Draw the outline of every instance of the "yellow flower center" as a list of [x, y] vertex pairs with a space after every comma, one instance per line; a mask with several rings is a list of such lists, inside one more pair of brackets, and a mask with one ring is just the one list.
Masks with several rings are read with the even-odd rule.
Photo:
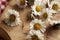
[[39, 40], [38, 36], [34, 35], [32, 36], [32, 40]]
[[13, 14], [9, 16], [9, 20], [12, 22], [14, 22], [16, 18], [15, 15], [14, 16]]
[[41, 10], [41, 6], [37, 5], [36, 8], [35, 8], [37, 12], [40, 12]]
[[20, 5], [25, 5], [25, 0], [20, 0]]
[[34, 26], [35, 31], [36, 30], [40, 30], [41, 29], [41, 25], [38, 23], [37, 22]]
[[53, 4], [52, 8], [53, 10], [57, 10], [58, 9], [58, 5], [57, 4]]
[[43, 13], [42, 15], [43, 19], [47, 19], [48, 15], [47, 13]]

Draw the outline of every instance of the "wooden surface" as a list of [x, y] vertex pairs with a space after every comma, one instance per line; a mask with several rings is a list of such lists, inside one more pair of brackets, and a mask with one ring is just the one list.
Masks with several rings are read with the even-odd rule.
[[[7, 33], [10, 36], [11, 40], [25, 40], [26, 35], [24, 33], [29, 31], [29, 23], [30, 23], [30, 21], [26, 21], [26, 15], [27, 15], [27, 13], [31, 10], [30, 7], [26, 7], [24, 10], [20, 10], [19, 13], [20, 14], [20, 18], [22, 22], [20, 23], [20, 25], [14, 27], [9, 27], [9, 26], [7, 26], [6, 24], [4, 24], [4, 22], [2, 20], [4, 20], [5, 17], [4, 16], [5, 16], [5, 14], [7, 12], [7, 10], [12, 9], [13, 6], [14, 5], [16, 4], [16, 0], [11, 0], [8, 6], [7, 6], [0, 19], [0, 27], [5, 30]], [[59, 38], [60, 38], [60, 34], [59, 31], [55, 35], [58, 34], [58, 36], [55, 37], [55, 39], [52, 38], [51, 40], [54, 40], [57, 39], [57, 40], [60, 40], [60, 39], [56, 38], [57, 37], [59, 36]], [[24, 27], [23, 29], [22, 27]], [[59, 18], [58, 18], [59, 19]], [[23, 26], [24, 25], [24, 26]], [[47, 39], [46, 40], [47, 40]]]
[[[0, 28], [0, 40], [4, 39], [2, 40], [11, 40], [10, 36], [8, 35], [4, 29]], [[1, 38], [2, 38], [2, 39], [1, 39]]]

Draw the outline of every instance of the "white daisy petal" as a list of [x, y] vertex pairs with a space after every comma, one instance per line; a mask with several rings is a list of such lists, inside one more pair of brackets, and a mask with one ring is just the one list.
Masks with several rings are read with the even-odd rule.
[[60, 21], [50, 20], [50, 23], [51, 25], [60, 23]]

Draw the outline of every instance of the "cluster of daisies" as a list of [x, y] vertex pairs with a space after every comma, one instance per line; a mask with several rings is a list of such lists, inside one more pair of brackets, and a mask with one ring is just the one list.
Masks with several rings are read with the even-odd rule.
[[[34, 0], [34, 5], [31, 6], [32, 12], [31, 13], [31, 17], [35, 19], [31, 21], [33, 22], [30, 23], [30, 30], [28, 34], [28, 36], [29, 36], [31, 40], [44, 40], [44, 34], [46, 30], [46, 25], [44, 24], [46, 20], [47, 23], [49, 21], [51, 25], [55, 23], [60, 23], [59, 21], [52, 21], [51, 19], [53, 16], [52, 15], [60, 12], [60, 2], [59, 2], [55, 0]], [[39, 17], [39, 18], [38, 19], [38, 17]]]
[[[44, 33], [46, 30], [46, 25], [44, 24], [46, 20], [47, 21], [51, 21], [49, 24], [58, 23], [60, 23], [60, 22], [56, 21], [53, 21], [52, 22], [51, 19], [53, 14], [58, 13], [60, 12], [60, 2], [59, 2], [55, 0], [17, 0], [18, 3], [16, 4], [21, 8], [25, 8], [27, 5], [28, 3], [30, 5], [32, 10], [30, 16], [31, 14], [31, 16], [34, 20], [33, 19], [30, 23], [30, 30], [28, 34], [29, 35], [31, 40], [44, 40]], [[5, 16], [5, 22], [10, 26], [12, 26], [19, 25], [21, 21], [20, 18], [19, 13], [16, 11], [11, 9], [9, 10], [8, 10]], [[34, 3], [33, 5], [31, 4]], [[39, 20], [38, 18], [39, 16]], [[36, 17], [37, 17], [37, 18], [36, 19]]]
[[31, 6], [32, 10], [32, 12], [31, 16], [34, 18], [36, 18], [36, 16], [42, 17], [41, 18], [46, 20], [47, 19], [53, 16], [51, 15], [54, 13], [58, 13], [60, 10], [60, 2], [59, 2], [55, 0], [50, 2], [50, 0], [35, 0], [34, 3], [34, 4], [35, 5]]

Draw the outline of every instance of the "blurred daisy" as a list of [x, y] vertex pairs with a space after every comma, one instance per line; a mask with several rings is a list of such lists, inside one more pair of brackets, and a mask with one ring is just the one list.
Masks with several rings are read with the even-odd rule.
[[33, 22], [30, 23], [30, 30], [32, 30], [40, 32], [40, 30], [43, 34], [45, 31], [45, 27], [47, 27], [43, 24], [45, 23], [40, 20], [36, 19], [35, 19], [31, 21]]
[[52, 13], [48, 10], [50, 9], [43, 9], [41, 17], [42, 17], [42, 20], [49, 21], [52, 16]]
[[10, 26], [12, 26], [19, 25], [21, 21], [20, 18], [19, 13], [14, 10], [10, 9], [10, 11], [9, 9], [5, 15], [5, 22]]
[[27, 1], [25, 0], [17, 0], [17, 5], [21, 8], [23, 8], [27, 6]]
[[60, 2], [56, 1], [51, 1], [50, 7], [50, 11], [53, 13], [56, 13], [60, 11]]
[[27, 38], [29, 38], [31, 40], [44, 40], [44, 34], [43, 34], [40, 32], [36, 31], [36, 32], [32, 30], [30, 30], [29, 35], [28, 33]]
[[41, 15], [42, 7], [42, 5], [41, 0], [35, 0], [34, 4], [35, 5], [31, 6], [32, 10], [32, 15], [33, 13], [36, 17], [37, 15], [40, 16]]

